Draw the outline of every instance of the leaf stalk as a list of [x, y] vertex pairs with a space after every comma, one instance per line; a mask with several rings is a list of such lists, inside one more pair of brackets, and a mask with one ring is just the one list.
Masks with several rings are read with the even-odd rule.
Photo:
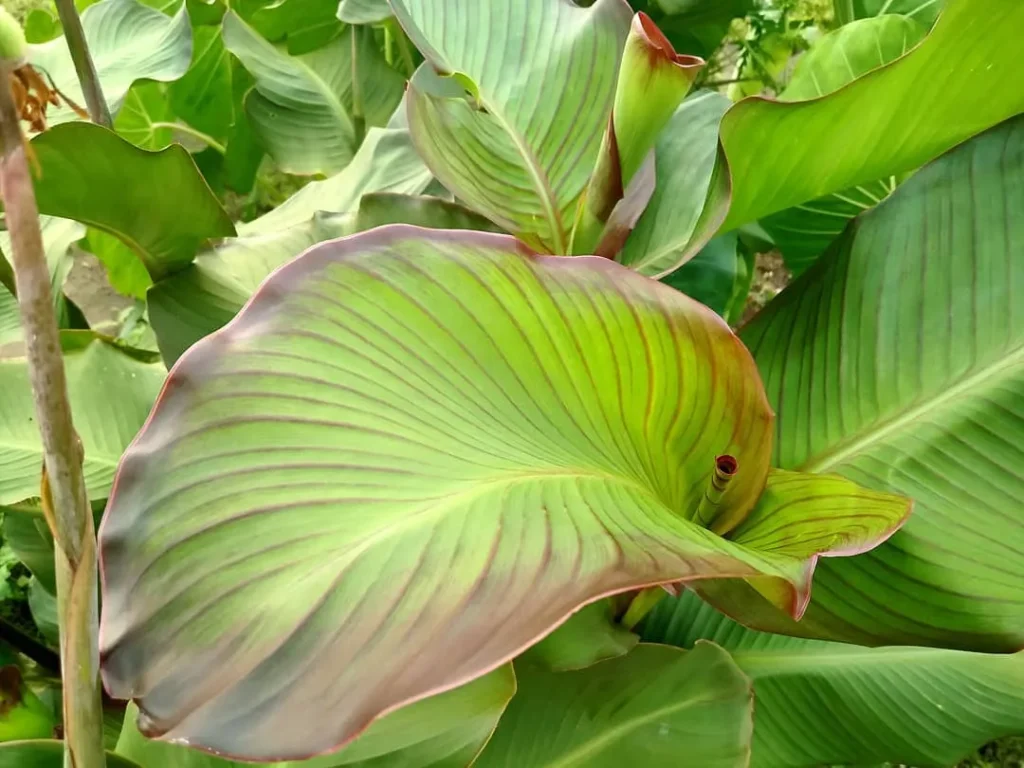
[[107, 128], [112, 128], [112, 118], [106, 101], [104, 97], [93, 59], [89, 51], [82, 24], [73, 0], [55, 0], [59, 18], [65, 33], [65, 37], [85, 99], [89, 115], [92, 121]]

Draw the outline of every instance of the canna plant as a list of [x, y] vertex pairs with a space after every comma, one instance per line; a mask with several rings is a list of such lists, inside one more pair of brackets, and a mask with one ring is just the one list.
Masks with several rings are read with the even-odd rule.
[[[142, 150], [107, 129], [77, 121], [47, 129], [31, 142], [41, 170], [34, 187], [42, 214], [87, 223], [89, 244], [112, 264], [138, 258], [146, 274], [132, 273], [170, 371], [148, 419], [84, 420], [85, 485], [91, 499], [108, 499], [98, 538], [103, 600], [98, 650], [107, 694], [131, 702], [117, 746], [118, 757], [155, 768], [231, 765], [233, 760], [316, 766], [613, 766], [632, 758], [652, 766], [808, 766], [892, 761], [944, 766], [986, 739], [1022, 731], [1021, 616], [1017, 456], [1020, 334], [1012, 306], [1023, 234], [1014, 214], [1024, 190], [1024, 97], [1005, 80], [1015, 65], [1007, 36], [1024, 14], [1011, 0], [951, 0], [930, 29], [914, 15], [854, 20], [816, 43], [779, 99], [729, 100], [694, 87], [704, 61], [676, 51], [688, 12], [657, 0], [659, 25], [623, 2], [400, 0], [342, 0], [337, 21], [304, 26], [282, 6], [229, 9], [210, 24], [186, 5], [161, 18], [106, 0], [94, 7], [207, 38], [216, 23], [253, 84], [230, 117], [221, 162], [199, 171], [182, 145]], [[297, 169], [334, 171], [256, 221], [234, 226], [206, 185], [220, 183], [246, 124], [266, 151]], [[739, 267], [757, 219], [801, 276], [738, 333], [701, 302], [716, 265], [727, 264], [722, 313], [747, 293]], [[101, 376], [139, 377], [149, 403], [159, 366], [122, 343], [63, 334], [68, 370], [102, 357]], [[0, 502], [29, 510], [36, 472], [23, 460], [0, 486]], [[173, 208], [156, 200], [144, 174], [169, 181], [181, 198]], [[0, 752], [44, 761], [54, 745], [22, 741]], [[141, 96], [135, 85], [111, 98], [116, 125]], [[411, 75], [403, 102], [389, 120], [391, 85], [403, 68]], [[71, 387], [76, 417], [104, 397]], [[343, 50], [347, 70], [332, 81], [325, 62]], [[121, 458], [102, 452], [142, 429]]]

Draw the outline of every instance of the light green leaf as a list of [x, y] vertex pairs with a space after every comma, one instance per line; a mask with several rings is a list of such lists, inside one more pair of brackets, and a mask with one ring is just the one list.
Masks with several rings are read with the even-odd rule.
[[[621, 55], [632, 15], [625, 0], [599, 0], [587, 9], [565, 0], [529, 5], [517, 0], [483, 0], [469, 4], [456, 0], [392, 1], [394, 13], [410, 38], [428, 60], [410, 83], [408, 98], [410, 128], [420, 154], [435, 176], [462, 201], [537, 250], [567, 254], [578, 203], [589, 181], [610, 116]], [[452, 75], [439, 78], [435, 71]]]
[[828, 561], [820, 564], [811, 608], [798, 625], [773, 612], [759, 620], [760, 628], [868, 644], [902, 643], [1003, 651], [1018, 650], [1024, 643], [1024, 518], [1016, 500], [1024, 497], [1020, 447], [1024, 442], [1024, 317], [1017, 302], [1024, 289], [1024, 219], [1015, 212], [1024, 210], [1024, 118], [1016, 118], [963, 145], [917, 173], [883, 203], [863, 216], [819, 263], [788, 288], [744, 329], [743, 339], [755, 354], [778, 420], [775, 454], [778, 465], [803, 471], [836, 472], [869, 487], [903, 494], [915, 499], [915, 511], [905, 528], [879, 549], [846, 562]]
[[857, 18], [873, 17], [882, 14], [902, 14], [928, 26], [933, 23], [945, 4], [945, 0], [853, 0], [854, 11]]
[[951, 0], [930, 34], [904, 57], [871, 72], [826, 97], [806, 102], [782, 103], [760, 98], [747, 99], [730, 109], [721, 124], [721, 138], [733, 182], [733, 200], [724, 229], [729, 229], [822, 196], [913, 170], [974, 135], [1024, 111], [1024, 90], [1014, 85], [1019, 65], [1015, 43], [1019, 29], [1024, 28], [1024, 4], [1010, 0]]
[[[146, 731], [247, 759], [304, 755], [342, 745], [379, 714], [476, 678], [545, 636], [581, 606], [607, 595], [663, 582], [742, 575], [779, 582], [778, 603], [797, 614], [806, 600], [813, 563], [830, 545], [858, 551], [887, 536], [906, 511], [906, 500], [861, 492], [846, 481], [809, 477], [804, 483], [836, 491], [817, 505], [804, 485], [795, 504], [781, 490], [757, 504], [766, 476], [771, 418], [747, 352], [713, 311], [604, 258], [537, 257], [509, 236], [393, 226], [320, 245], [273, 273], [234, 322], [182, 356], [144, 432], [127, 453], [102, 526], [104, 679], [112, 696], [134, 695], [147, 719]], [[714, 501], [716, 531], [737, 523], [748, 509], [755, 524], [737, 529], [765, 551], [717, 536], [693, 522], [728, 456], [732, 475]]]
[[154, 283], [143, 264], [131, 249], [120, 239], [102, 230], [90, 229], [85, 247], [104, 265], [110, 285], [123, 295], [144, 299], [147, 290]]
[[391, 9], [387, 0], [341, 0], [337, 12], [338, 18], [343, 22], [350, 24], [373, 24], [382, 22], [392, 16]]
[[[133, 83], [141, 79], [169, 82], [181, 77], [188, 67], [192, 49], [191, 33], [188, 16], [183, 10], [171, 18], [134, 0], [103, 0], [88, 7], [82, 14], [82, 25], [111, 114], [116, 114]], [[32, 46], [29, 57], [32, 64], [49, 75], [61, 92], [84, 108], [85, 102], [65, 39], [61, 37], [44, 44]], [[75, 113], [66, 107], [48, 109], [47, 121], [54, 124], [77, 119]]]
[[385, 225], [398, 223], [438, 229], [456, 229], [497, 232], [498, 228], [485, 218], [457, 203], [435, 197], [407, 195], [392, 193], [369, 193], [360, 198], [358, 212], [355, 219], [354, 231], [364, 231]]
[[22, 563], [30, 570], [37, 581], [52, 594], [56, 594], [56, 580], [54, 558], [53, 540], [42, 512], [36, 502], [15, 507], [9, 507], [4, 510], [2, 536], [4, 543], [8, 545]]
[[697, 254], [718, 228], [725, 216], [729, 198], [729, 178], [716, 171], [719, 125], [730, 103], [725, 97], [713, 92], [702, 92], [686, 100], [677, 111], [659, 138], [655, 153], [657, 185], [653, 196], [618, 258], [620, 262], [645, 275], [658, 276], [670, 273]]
[[924, 767], [947, 768], [982, 743], [1024, 731], [1024, 652], [1004, 656], [912, 647], [867, 648], [767, 634], [746, 629], [722, 615], [688, 591], [676, 599], [666, 598], [647, 619], [643, 628], [644, 640], [688, 647], [707, 639], [729, 651], [736, 663], [753, 681], [756, 705], [751, 768], [816, 768], [822, 765], [868, 765], [886, 762]]
[[[124, 449], [141, 426], [165, 376], [162, 364], [134, 358], [128, 352], [89, 332], [65, 331], [62, 335], [69, 396], [77, 430], [85, 450], [85, 479], [90, 498], [103, 499], [109, 490], [115, 467]], [[27, 364], [23, 357], [0, 360], [0, 389], [4, 394], [0, 402], [0, 465], [5, 466], [0, 478], [0, 504], [12, 504], [39, 496], [42, 450], [28, 381]]]
[[[9, 653], [5, 645], [2, 654], [4, 658], [0, 667], [0, 744], [14, 740], [46, 738], [52, 735], [56, 724], [53, 715], [31, 689], [24, 679], [16, 655]], [[0, 756], [0, 766], [4, 759]]]
[[33, 44], [44, 43], [54, 39], [62, 34], [62, 28], [55, 12], [47, 8], [32, 8], [26, 16], [24, 22], [24, 33], [27, 42]]
[[[60, 740], [40, 740], [15, 741], [0, 743], [0, 768], [64, 768], [64, 745]], [[142, 768], [135, 763], [109, 752], [106, 756], [107, 768]]]
[[723, 650], [709, 643], [701, 643], [691, 652], [655, 645], [640, 645], [627, 655], [580, 671], [556, 674], [522, 662], [515, 665], [520, 688], [475, 768], [615, 768], [630, 764], [652, 768], [678, 768], [681, 764], [708, 768], [744, 768], [748, 765], [754, 705], [750, 683]]
[[737, 324], [745, 308], [754, 272], [753, 254], [741, 243], [736, 231], [714, 237], [692, 260], [663, 278], [663, 282], [713, 309], [731, 325]]
[[566, 620], [560, 627], [526, 651], [526, 655], [520, 658], [527, 662], [557, 672], [582, 669], [602, 661], [622, 656], [634, 649], [640, 637], [615, 622], [614, 607], [610, 600], [604, 599], [585, 606]]
[[28, 593], [28, 605], [34, 622], [41, 635], [54, 648], [59, 648], [59, 625], [57, 600], [53, 593], [48, 591], [37, 578], [33, 578], [29, 584]]
[[274, 0], [270, 2], [259, 2], [260, 7], [247, 14], [244, 5], [236, 4], [235, 11], [263, 37], [272, 42], [286, 43], [287, 52], [294, 55], [309, 52], [327, 44], [341, 34], [343, 27], [337, 18], [338, 0]]
[[234, 13], [230, 12], [224, 16], [223, 31], [224, 44], [245, 66], [255, 79], [256, 85], [247, 98], [245, 107], [256, 134], [282, 170], [299, 174], [337, 173], [351, 161], [361, 140], [364, 127], [385, 125], [403, 96], [404, 78], [387, 66], [372, 39], [353, 28], [324, 47], [300, 56], [292, 56], [268, 42]]
[[[279, 207], [251, 223], [240, 225], [240, 237], [200, 254], [195, 263], [173, 277], [159, 282], [148, 294], [150, 316], [164, 359], [170, 364], [194, 342], [223, 326], [236, 314], [262, 280], [275, 269], [317, 242], [350, 233], [361, 200], [365, 195], [376, 192], [419, 194], [430, 184], [431, 176], [413, 149], [407, 132], [399, 129], [372, 129], [353, 161], [344, 171], [326, 180], [310, 183]], [[322, 211], [338, 215], [317, 215]]]
[[186, 150], [177, 143], [158, 152], [149, 152], [134, 146], [106, 129], [91, 123], [71, 123], [54, 127], [32, 140], [41, 171], [35, 187], [39, 208], [42, 213], [80, 221], [115, 235], [131, 247], [154, 278], [176, 271], [191, 262], [200, 245], [208, 239], [236, 234], [231, 221], [209, 189]]

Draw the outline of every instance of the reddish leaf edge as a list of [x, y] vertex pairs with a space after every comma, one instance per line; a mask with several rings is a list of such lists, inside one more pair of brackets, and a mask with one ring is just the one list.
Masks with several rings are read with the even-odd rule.
[[[683, 300], [710, 323], [721, 327], [745, 356], [750, 354], [725, 321], [712, 310], [676, 290], [600, 256], [565, 257], [540, 254], [510, 235], [462, 230], [442, 230], [399, 224], [395, 224], [316, 244], [269, 275], [229, 324], [192, 345], [172, 368], [142, 429], [122, 456], [108, 502], [109, 509], [122, 487], [137, 481], [140, 466], [154, 450], [149, 433], [156, 420], [166, 418], [167, 402], [174, 392], [191, 384], [194, 378], [183, 371], [197, 365], [201, 371], [209, 360], [218, 358], [226, 341], [259, 319], [264, 311], [272, 310], [288, 292], [290, 285], [325, 265], [345, 258], [349, 253], [386, 246], [407, 239], [422, 239], [497, 249], [558, 269], [601, 270], [614, 273], [620, 281], [642, 282], [648, 291], [670, 294], [675, 302]], [[615, 588], [587, 598], [557, 622], [495, 662], [383, 709], [369, 718], [336, 746], [302, 755], [291, 754], [265, 758], [274, 761], [299, 760], [333, 753], [352, 743], [375, 721], [404, 707], [465, 685], [503, 666], [561, 626], [578, 611], [592, 603], [625, 592], [673, 583], [701, 582], [707, 579], [692, 578], [682, 579], [642, 580], [623, 588]], [[111, 651], [106, 641], [107, 623], [101, 618], [99, 644], [103, 687], [113, 699], [133, 699], [140, 708], [140, 730], [148, 737], [179, 744], [213, 755], [243, 761], [252, 759], [219, 751], [180, 736], [167, 736], [179, 722], [158, 730], [145, 728], [146, 711], [126, 682], [112, 679], [103, 663]], [[821, 552], [807, 558], [797, 578], [772, 577], [787, 593], [790, 615], [798, 621], [809, 603], [813, 571]], [[100, 525], [98, 558], [102, 591], [107, 591], [106, 550], [118, 536], [110, 534], [110, 518], [105, 515]], [[749, 567], [731, 574], [724, 572], [718, 579], [743, 579], [757, 577], [760, 573]], [[775, 418], [764, 394], [766, 411]], [[857, 552], [874, 548], [867, 546]]]

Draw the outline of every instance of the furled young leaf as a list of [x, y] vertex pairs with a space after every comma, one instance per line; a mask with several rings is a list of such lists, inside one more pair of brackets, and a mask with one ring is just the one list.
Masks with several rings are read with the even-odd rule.
[[587, 605], [571, 616], [557, 629], [527, 651], [524, 660], [528, 662], [557, 672], [583, 669], [601, 661], [623, 656], [636, 646], [639, 637], [616, 622], [611, 600], [605, 599]]
[[[262, 280], [274, 270], [310, 246], [327, 239], [350, 233], [362, 198], [369, 193], [380, 192], [419, 194], [430, 184], [431, 176], [413, 149], [407, 132], [399, 129], [372, 129], [353, 161], [344, 171], [326, 180], [310, 183], [279, 207], [257, 220], [239, 226], [241, 236], [201, 253], [193, 264], [170, 278], [161, 281], [147, 294], [150, 316], [164, 360], [170, 364], [194, 342], [223, 326], [236, 314]], [[319, 211], [343, 215], [318, 215]]]
[[[511, 666], [507, 665], [466, 685], [413, 704], [379, 720], [351, 744], [338, 752], [309, 760], [274, 764], [276, 768], [464, 768], [471, 763], [491, 735], [516, 688], [516, 681]], [[247, 765], [182, 747], [144, 738], [136, 727], [137, 707], [130, 703], [116, 751], [150, 768], [243, 768]]]
[[799, 625], [771, 613], [760, 623], [763, 628], [868, 644], [911, 643], [984, 650], [1018, 650], [1024, 643], [1024, 520], [1017, 500], [1024, 497], [1020, 445], [1024, 444], [1024, 409], [1019, 396], [1024, 383], [1024, 312], [1018, 311], [1018, 299], [1024, 289], [1024, 219], [1017, 212], [1024, 209], [1024, 118], [1016, 118], [964, 144], [917, 173], [882, 204], [859, 219], [829, 253], [744, 329], [743, 337], [754, 353], [779, 420], [775, 453], [778, 465], [805, 471], [836, 472], [872, 488], [905, 494], [915, 499], [915, 512], [905, 529], [878, 550], [846, 562], [832, 561], [820, 565], [812, 606]]
[[[787, 101], [813, 99], [835, 91], [864, 74], [899, 58], [922, 39], [928, 30], [925, 26], [903, 16], [885, 15], [849, 23], [821, 38], [799, 62], [789, 85], [780, 98]], [[768, 216], [761, 223], [774, 239], [786, 260], [787, 267], [796, 275], [801, 274], [840, 235], [849, 219], [881, 202], [896, 188], [897, 178], [890, 177], [840, 191]]]
[[1005, 0], [951, 0], [930, 34], [904, 57], [871, 72], [826, 97], [808, 102], [781, 103], [759, 98], [748, 99], [732, 107], [721, 123], [721, 137], [733, 182], [733, 198], [725, 228], [731, 228], [836, 191], [911, 171], [983, 130], [1024, 111], [1024, 90], [1010, 85], [1019, 66], [1016, 48], [1017, 31], [1024, 26], [1024, 4]]
[[568, 0], [529, 4], [516, 0], [483, 0], [469, 4], [456, 0], [393, 0], [392, 7], [404, 30], [428, 60], [410, 84], [408, 98], [410, 131], [424, 160], [438, 179], [465, 203], [538, 250], [567, 254], [578, 202], [594, 169], [613, 103], [620, 58], [632, 15], [625, 0], [600, 0], [585, 9]]
[[[0, 768], [62, 768], [64, 764], [64, 746], [62, 741], [38, 739], [40, 740], [12, 741], [0, 744]], [[107, 752], [106, 759], [107, 768], [145, 768], [129, 760]]]
[[389, 68], [370, 37], [353, 28], [326, 46], [300, 56], [292, 56], [264, 39], [233, 12], [228, 12], [223, 21], [224, 44], [254, 76], [256, 84], [246, 100], [246, 111], [260, 140], [282, 170], [300, 174], [336, 173], [348, 165], [360, 143], [364, 126], [384, 126], [402, 98], [404, 77]]
[[641, 645], [623, 657], [576, 672], [554, 673], [526, 663], [515, 663], [519, 689], [475, 768], [615, 768], [630, 764], [652, 768], [678, 768], [681, 764], [708, 768], [746, 768], [749, 760], [754, 702], [749, 681], [724, 651], [710, 643], [701, 643], [691, 652], [655, 645]]
[[174, 272], [191, 262], [200, 245], [208, 239], [236, 234], [231, 221], [197, 170], [187, 151], [177, 143], [159, 152], [144, 151], [96, 124], [80, 122], [56, 126], [31, 141], [41, 170], [35, 186], [39, 208], [42, 213], [79, 221], [114, 234], [132, 248], [155, 278]]
[[686, 100], [677, 111], [659, 138], [656, 150], [656, 171], [657, 185], [653, 196], [618, 258], [620, 262], [645, 275], [658, 276], [670, 273], [694, 256], [713, 235], [724, 219], [729, 201], [728, 176], [716, 172], [719, 124], [731, 102], [715, 92], [702, 92]]
[[[116, 115], [132, 84], [141, 79], [155, 80], [164, 82], [176, 80], [186, 72], [192, 52], [192, 42], [188, 16], [183, 9], [171, 18], [134, 0], [103, 0], [88, 7], [82, 14], [82, 25], [110, 111]], [[62, 37], [33, 47], [29, 57], [32, 64], [49, 75], [62, 92], [84, 109], [85, 102], [66, 41]], [[72, 109], [63, 107], [48, 109], [47, 120], [52, 124], [78, 119]]]
[[[104, 498], [109, 490], [115, 466], [122, 452], [141, 426], [166, 374], [160, 364], [139, 359], [89, 332], [62, 332], [62, 338], [70, 401], [75, 417], [75, 425], [85, 451], [85, 481], [91, 498]], [[0, 464], [5, 468], [0, 477], [0, 504], [13, 504], [39, 495], [42, 449], [32, 403], [25, 358], [20, 357], [0, 360], [0, 449]]]
[[823, 765], [871, 765], [889, 762], [923, 767], [947, 768], [983, 742], [1024, 731], [1024, 652], [1004, 656], [912, 647], [868, 648], [767, 634], [746, 629], [714, 610], [689, 591], [677, 598], [665, 598], [643, 624], [643, 639], [688, 648], [703, 640], [711, 640], [730, 652], [737, 665], [754, 682], [755, 704], [752, 768], [816, 768]]
[[[137, 698], [149, 732], [251, 759], [296, 757], [342, 745], [382, 712], [472, 679], [517, 655], [585, 604], [610, 594], [657, 583], [723, 576], [760, 576], [789, 586], [772, 591], [781, 606], [799, 616], [822, 544], [857, 550], [889, 534], [906, 512], [906, 500], [860, 492], [844, 481], [810, 477], [815, 487], [829, 484], [841, 494], [818, 505], [800, 501], [786, 508], [772, 495], [749, 513], [756, 522], [769, 512], [794, 530], [790, 547], [781, 528], [754, 524], [750, 535], [765, 551], [719, 537], [691, 521], [706, 509], [711, 479], [727, 463], [733, 476], [708, 518], [715, 530], [726, 530], [756, 503], [767, 473], [771, 416], [747, 352], [713, 311], [603, 258], [536, 257], [510, 236], [395, 226], [320, 245], [274, 273], [233, 323], [182, 356], [147, 427], [126, 456], [100, 535], [105, 584], [101, 642], [106, 683], [112, 695]], [[837, 512], [866, 500], [891, 512], [881, 524], [863, 514], [844, 521]], [[816, 535], [822, 525], [837, 539]]]

